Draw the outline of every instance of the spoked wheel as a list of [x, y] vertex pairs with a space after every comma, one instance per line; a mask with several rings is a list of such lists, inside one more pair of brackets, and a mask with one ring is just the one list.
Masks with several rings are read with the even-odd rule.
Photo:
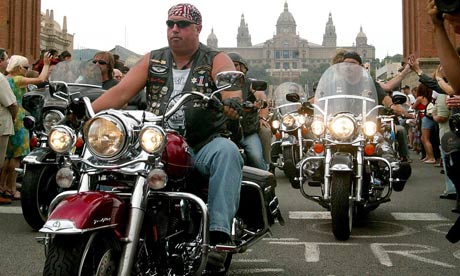
[[109, 276], [113, 276], [117, 275], [117, 271], [120, 254], [120, 249], [114, 237], [109, 233], [100, 232], [89, 235], [60, 235], [55, 237], [50, 244], [48, 253], [46, 257], [44, 271], [43, 275], [50, 276], [81, 276], [86, 275]]
[[56, 183], [55, 177], [58, 169], [57, 165], [27, 165], [22, 184], [21, 197], [21, 204], [23, 215], [26, 221], [33, 229], [38, 230], [43, 226], [48, 216], [48, 211], [50, 203], [59, 192], [60, 188]]
[[354, 210], [354, 202], [351, 195], [351, 173], [334, 172], [331, 183], [331, 207], [332, 229], [334, 236], [339, 240], [348, 240], [350, 236], [352, 227]]

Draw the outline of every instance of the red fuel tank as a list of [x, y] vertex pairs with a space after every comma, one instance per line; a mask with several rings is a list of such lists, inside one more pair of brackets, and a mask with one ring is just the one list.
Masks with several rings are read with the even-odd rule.
[[167, 143], [166, 148], [162, 156], [162, 161], [165, 166], [168, 178], [175, 180], [181, 179], [189, 175], [192, 170], [193, 163], [191, 155], [189, 151], [189, 147], [184, 138], [176, 133], [172, 132], [167, 132]]

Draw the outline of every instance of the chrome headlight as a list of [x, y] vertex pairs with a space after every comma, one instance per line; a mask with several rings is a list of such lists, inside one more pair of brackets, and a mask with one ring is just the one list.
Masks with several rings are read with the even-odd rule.
[[366, 136], [374, 136], [377, 131], [377, 124], [375, 122], [371, 121], [367, 121], [363, 126], [363, 131]]
[[60, 125], [58, 126], [52, 127], [48, 136], [48, 144], [52, 150], [58, 153], [62, 153], [69, 152], [75, 144], [76, 140], [76, 136], [74, 131], [69, 127]]
[[61, 112], [57, 110], [51, 110], [47, 112], [46, 112], [43, 117], [43, 126], [45, 130], [46, 133], [49, 133], [50, 129], [64, 119], [64, 114]]
[[283, 126], [284, 126], [289, 129], [294, 127], [296, 122], [296, 118], [294, 116], [290, 115], [285, 115], [282, 120], [282, 122]]
[[346, 115], [339, 115], [335, 117], [334, 117], [330, 123], [329, 126], [329, 131], [330, 129], [332, 135], [335, 139], [342, 140], [347, 140], [351, 138], [355, 132], [356, 127], [355, 126], [355, 121], [350, 117]]
[[156, 126], [149, 126], [141, 130], [139, 137], [140, 144], [143, 150], [151, 154], [160, 152], [164, 147], [166, 143], [166, 135], [164, 131], [160, 127]]
[[319, 136], [323, 134], [325, 130], [325, 125], [323, 121], [315, 119], [312, 123], [310, 127], [312, 132], [316, 135]]
[[100, 158], [105, 159], [116, 157], [118, 155], [123, 151], [125, 145], [127, 133], [124, 126], [120, 120], [112, 116], [102, 116], [100, 117], [96, 117], [89, 121], [88, 122], [85, 128], [85, 132], [87, 141], [87, 146], [91, 153]]

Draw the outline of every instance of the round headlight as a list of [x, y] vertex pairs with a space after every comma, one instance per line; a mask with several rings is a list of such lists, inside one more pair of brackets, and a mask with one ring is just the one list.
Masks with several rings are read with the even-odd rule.
[[50, 111], [45, 113], [43, 119], [43, 126], [46, 132], [48, 133], [52, 127], [56, 125], [63, 119], [64, 119], [64, 114], [61, 112], [57, 110], [52, 110]]
[[323, 134], [325, 130], [325, 126], [323, 122], [324, 121], [318, 120], [314, 120], [311, 125], [311, 130], [315, 135], [319, 136]]
[[139, 138], [140, 144], [143, 150], [151, 154], [161, 151], [166, 143], [166, 136], [164, 132], [161, 128], [154, 126], [150, 126], [145, 128], [140, 132]]
[[375, 122], [371, 121], [367, 121], [363, 126], [363, 131], [366, 136], [374, 136], [377, 131], [377, 124]]
[[58, 153], [62, 153], [69, 152], [75, 144], [76, 138], [74, 131], [70, 128], [66, 126], [61, 126], [61, 125], [52, 128], [48, 136], [48, 143], [49, 145], [52, 150]]
[[285, 127], [290, 128], [292, 128], [295, 124], [296, 120], [294, 116], [290, 115], [285, 115], [283, 118], [282, 123]]
[[340, 140], [346, 140], [351, 138], [355, 130], [355, 127], [354, 122], [350, 117], [346, 116], [338, 116], [334, 118], [330, 124], [330, 128], [329, 128], [334, 138]]
[[122, 124], [114, 118], [110, 117], [97, 117], [88, 122], [88, 126], [86, 128], [86, 136], [88, 148], [92, 153], [98, 157], [103, 158], [110, 158], [115, 156], [121, 152], [125, 143], [126, 138], [124, 128]]

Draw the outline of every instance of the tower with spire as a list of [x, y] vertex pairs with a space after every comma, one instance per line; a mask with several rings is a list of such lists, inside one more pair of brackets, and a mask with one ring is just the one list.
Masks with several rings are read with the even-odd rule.
[[332, 47], [336, 47], [337, 45], [337, 36], [334, 24], [333, 25], [332, 15], [330, 12], [329, 15], [328, 22], [326, 23], [325, 32], [323, 36], [323, 39], [322, 46]]
[[237, 47], [251, 47], [252, 45], [251, 39], [251, 35], [249, 34], [249, 30], [248, 25], [245, 21], [244, 14], [242, 14], [241, 17], [240, 26], [238, 27], [237, 40]]
[[218, 47], [218, 41], [217, 37], [214, 33], [213, 27], [211, 30], [211, 35], [210, 33], [207, 39], [207, 46], [217, 49]]
[[358, 47], [362, 47], [367, 46], [367, 37], [363, 30], [362, 26], [360, 27], [360, 31], [357, 35], [356, 40], [356, 46]]

